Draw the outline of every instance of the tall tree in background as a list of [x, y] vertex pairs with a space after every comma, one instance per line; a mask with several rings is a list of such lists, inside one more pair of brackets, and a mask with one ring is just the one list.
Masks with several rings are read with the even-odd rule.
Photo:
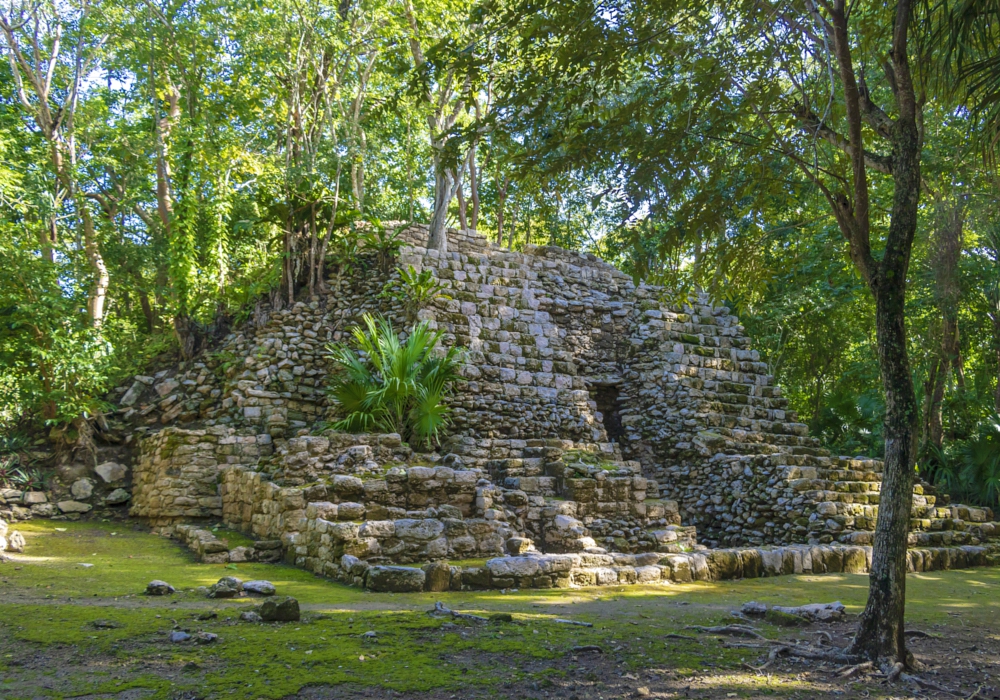
[[[448, 245], [446, 228], [449, 209], [461, 184], [468, 161], [468, 151], [456, 152], [455, 146], [459, 143], [453, 130], [465, 109], [472, 84], [472, 76], [460, 74], [457, 63], [448, 55], [447, 50], [468, 39], [462, 37], [463, 16], [454, 14], [458, 8], [447, 8], [440, 4], [425, 10], [435, 21], [421, 24], [412, 0], [403, 0], [403, 6], [410, 32], [408, 40], [421, 98], [425, 110], [432, 155], [431, 167], [434, 179], [434, 194], [428, 247], [446, 254]], [[433, 27], [433, 42], [430, 47], [425, 47], [427, 26]], [[443, 60], [438, 63], [428, 61], [428, 48], [434, 48], [435, 56]]]
[[59, 223], [66, 205], [72, 208], [92, 278], [87, 307], [88, 314], [95, 327], [100, 327], [104, 318], [109, 276], [100, 248], [88, 202], [78, 182], [78, 148], [75, 125], [82, 81], [88, 77], [103, 39], [88, 32], [89, 4], [85, 1], [78, 6], [61, 6], [51, 2], [11, 5], [8, 12], [0, 11], [0, 27], [19, 103], [48, 146], [53, 177], [50, 187], [45, 230], [39, 230], [39, 244], [43, 257], [54, 263], [56, 249], [60, 242]]

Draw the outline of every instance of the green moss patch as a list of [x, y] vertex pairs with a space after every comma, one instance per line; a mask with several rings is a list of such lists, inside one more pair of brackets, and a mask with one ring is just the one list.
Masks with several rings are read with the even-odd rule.
[[[753, 697], [815, 691], [815, 687], [793, 677], [778, 687], [744, 669], [758, 654], [685, 629], [689, 625], [716, 625], [733, 621], [731, 612], [748, 600], [787, 605], [841, 600], [851, 612], [859, 612], [867, 596], [867, 577], [851, 575], [796, 576], [715, 583], [557, 590], [455, 592], [428, 594], [375, 594], [325, 580], [286, 565], [242, 564], [232, 566], [200, 564], [179, 543], [115, 524], [34, 521], [17, 525], [29, 542], [24, 554], [0, 565], [0, 698], [56, 697], [144, 688], [150, 698], [182, 697], [189, 691], [204, 697], [281, 698], [298, 692], [305, 684], [390, 689], [403, 693], [454, 693], [462, 689], [502, 697], [506, 686], [538, 691], [591, 681], [595, 690], [608, 682], [608, 669], [629, 682], [653, 671], [676, 679], [712, 677], [716, 691], [699, 697]], [[995, 637], [1000, 603], [1000, 570], [979, 569], [914, 575], [908, 581], [908, 613], [912, 627], [975, 630], [978, 636]], [[209, 585], [224, 575], [267, 579], [302, 603], [301, 623], [258, 624], [239, 621], [239, 614], [259, 602], [249, 599], [210, 601], [196, 588]], [[480, 625], [426, 614], [439, 599], [452, 609], [487, 616], [507, 612], [511, 619]], [[218, 641], [203, 646], [168, 641], [174, 629], [218, 634]], [[173, 596], [150, 598], [141, 593], [152, 578], [164, 579], [181, 591]], [[809, 634], [811, 630], [786, 630], [763, 621], [754, 623], [768, 636]], [[601, 654], [586, 656], [578, 648], [600, 646]], [[591, 623], [593, 627], [565, 625], [558, 618]]]

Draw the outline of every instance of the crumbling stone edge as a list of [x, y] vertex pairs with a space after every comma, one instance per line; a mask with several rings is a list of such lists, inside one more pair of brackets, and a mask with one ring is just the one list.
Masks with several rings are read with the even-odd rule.
[[[519, 556], [494, 557], [480, 566], [450, 564], [446, 559], [419, 566], [373, 564], [346, 553], [336, 562], [326, 561], [315, 574], [377, 592], [398, 592], [565, 588], [705, 582], [801, 574], [868, 573], [871, 562], [872, 547], [831, 544], [752, 548], [733, 548], [666, 554], [653, 552], [640, 554], [586, 552], [562, 554], [526, 553]], [[203, 563], [259, 561], [274, 563], [282, 560], [281, 540], [262, 540], [249, 547], [229, 548], [209, 530], [190, 525], [179, 525], [164, 531], [191, 548]], [[1000, 545], [913, 548], [908, 553], [908, 570], [913, 573], [1000, 565]], [[296, 563], [293, 549], [283, 555], [290, 564]]]

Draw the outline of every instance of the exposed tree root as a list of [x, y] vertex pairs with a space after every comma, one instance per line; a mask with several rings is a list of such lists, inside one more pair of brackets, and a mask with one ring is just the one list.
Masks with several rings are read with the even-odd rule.
[[588, 627], [593, 627], [592, 623], [571, 620], [556, 618], [553, 622], [557, 623], [577, 626]]
[[674, 639], [699, 642], [697, 638], [685, 635], [678, 634], [674, 633], [669, 633], [663, 636], [667, 639]]
[[825, 661], [845, 665], [855, 664], [859, 661], [856, 657], [852, 657], [839, 647], [825, 648], [820, 648], [802, 644], [790, 644], [776, 640], [771, 640], [761, 637], [766, 644], [761, 644], [733, 642], [722, 645], [727, 648], [752, 648], [761, 649], [773, 647], [772, 651], [776, 656], [785, 655], [808, 660]]
[[762, 635], [753, 628], [748, 626], [735, 624], [731, 625], [708, 627], [693, 625], [684, 627], [687, 629], [691, 629], [702, 632], [714, 634], [720, 634], [738, 637], [765, 639]]
[[869, 661], [860, 664], [845, 666], [838, 668], [835, 672], [838, 677], [843, 678], [850, 678], [874, 670], [875, 666], [874, 663]]
[[769, 653], [767, 661], [763, 665], [756, 667], [748, 663], [743, 663], [743, 666], [758, 673], [761, 673], [772, 665], [779, 655], [785, 651], [788, 648], [784, 646], [774, 646]]
[[[952, 690], [939, 685], [914, 675], [901, 672], [897, 675], [899, 679], [926, 690], [931, 690], [958, 697], [962, 697]], [[903, 665], [898, 663], [893, 666], [893, 670], [897, 666]], [[978, 689], [974, 695], [969, 697], [973, 697], [978, 693]]]
[[815, 633], [818, 639], [817, 643], [822, 645], [824, 638], [827, 643], [832, 645], [833, 638], [831, 634], [828, 632], [820, 630]]
[[429, 615], [437, 617], [451, 616], [456, 619], [463, 619], [483, 623], [488, 622], [487, 618], [472, 614], [463, 613], [449, 609], [440, 601], [435, 603], [434, 610], [427, 611]]
[[930, 634], [926, 632], [919, 630], [906, 630], [903, 635], [908, 638], [928, 638], [935, 639], [940, 638], [939, 636]]
[[857, 662], [857, 658], [849, 655], [844, 650], [837, 647], [827, 648], [818, 648], [806, 645], [787, 645], [782, 653], [799, 658], [842, 664], [851, 664]]

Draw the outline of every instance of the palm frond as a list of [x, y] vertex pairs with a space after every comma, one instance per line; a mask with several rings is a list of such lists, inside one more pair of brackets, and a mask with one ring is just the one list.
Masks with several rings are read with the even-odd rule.
[[377, 430], [400, 433], [404, 440], [412, 441], [419, 445], [429, 445], [438, 440], [440, 432], [447, 424], [449, 409], [445, 401], [451, 385], [461, 378], [460, 369], [465, 354], [455, 347], [443, 352], [436, 351], [443, 334], [434, 330], [425, 322], [416, 324], [402, 342], [390, 322], [383, 318], [365, 315], [361, 325], [352, 330], [354, 349], [342, 344], [328, 345], [329, 356], [335, 368], [330, 394], [344, 417], [333, 426], [337, 429], [352, 432]]

